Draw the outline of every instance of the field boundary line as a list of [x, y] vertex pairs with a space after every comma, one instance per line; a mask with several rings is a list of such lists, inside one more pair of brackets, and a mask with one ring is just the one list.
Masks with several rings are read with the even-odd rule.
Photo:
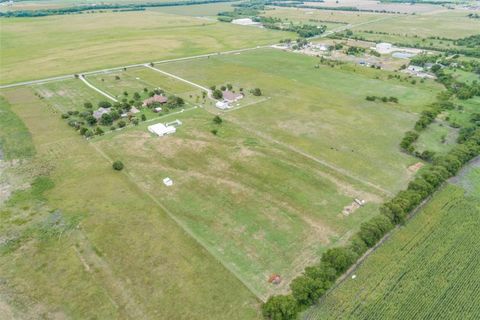
[[[368, 249], [345, 273], [340, 276], [332, 287], [328, 289], [322, 297], [318, 301], [314, 306], [319, 304], [323, 302], [329, 294], [333, 291], [349, 278], [357, 269], [361, 267], [367, 258], [374, 253], [387, 241], [397, 232], [404, 226], [399, 224], [381, 238], [373, 247]], [[408, 214], [406, 222], [408, 222], [414, 218], [430, 201], [434, 196], [445, 188], [450, 182], [447, 180], [432, 194], [425, 199], [416, 207]], [[302, 319], [307, 320], [315, 320], [305, 315]]]
[[80, 75], [79, 78], [83, 82], [89, 87], [106, 97], [115, 102], [118, 102], [118, 100], [109, 94], [96, 87], [87, 81], [84, 75]]
[[[109, 68], [95, 70], [75, 73], [76, 74], [69, 74], [46, 78], [15, 83], [0, 85], [0, 89], [4, 89], [9, 88], [28, 85], [41, 84], [48, 82], [60, 81], [74, 78], [78, 75], [87, 76], [85, 75], [90, 75], [120, 71], [127, 68], [143, 67], [150, 62], [149, 62], [144, 62], [140, 63], [125, 65]], [[264, 48], [268, 48], [272, 45], [262, 45], [260, 46], [252, 47], [218, 52], [214, 52], [198, 55], [183, 57], [153, 61], [151, 63], [157, 64], [161, 64], [196, 59], [200, 58], [204, 58], [212, 56], [233, 54], [238, 53]]]
[[242, 123], [237, 120], [233, 120], [229, 117], [228, 120], [244, 129], [264, 139], [269, 141], [280, 145], [302, 156], [322, 165], [343, 175], [349, 178], [367, 186], [373, 188], [378, 191], [389, 196], [393, 195], [392, 193], [384, 188], [373, 183], [365, 180], [352, 174], [346, 170], [328, 162], [326, 160], [318, 158], [291, 145], [273, 138], [267, 134], [251, 128]]
[[[137, 187], [137, 189], [147, 196], [177, 224], [180, 228], [203, 248], [218, 262], [227, 270], [231, 273], [253, 294], [259, 299], [264, 302], [266, 302], [267, 298], [266, 296], [260, 293], [255, 289], [235, 270], [221, 259], [215, 251], [207, 245], [188, 228], [189, 227], [177, 217], [163, 204], [157, 199], [149, 192], [140, 186], [134, 179], [134, 177], [125, 170], [122, 170], [121, 173], [123, 173], [131, 183]], [[97, 146], [93, 143], [89, 144], [105, 159], [111, 163], [113, 162], [111, 158], [106, 154]]]
[[[38, 84], [49, 82], [65, 80], [73, 78], [77, 75], [89, 75], [119, 71], [128, 68], [141, 67], [150, 62], [144, 62], [142, 63], [137, 63], [109, 68], [95, 70], [57, 76], [40, 79], [0, 85], [0, 89], [10, 88], [20, 86]], [[161, 64], [209, 57], [212, 56], [233, 54], [265, 48], [271, 48], [279, 43], [273, 43], [275, 44], [263, 45], [252, 47], [216, 52], [184, 57], [152, 61], [155, 64]], [[356, 24], [351, 24], [325, 32], [323, 34], [307, 39], [313, 39], [324, 38], [336, 33], [341, 32], [356, 27], [364, 25], [386, 19], [390, 19], [396, 17], [396, 16], [382, 18]]]
[[213, 91], [205, 87], [190, 81], [175, 75], [164, 71], [154, 67], [147, 64], [144, 66], [150, 69], [163, 74], [170, 77], [175, 79], [186, 83], [190, 85], [198, 88], [204, 91], [206, 91], [209, 96], [211, 96]]
[[[171, 113], [165, 114], [161, 116], [145, 120], [140, 123], [146, 124], [145, 123], [156, 121], [167, 117], [176, 115], [193, 110], [194, 110], [198, 108], [198, 106], [192, 106], [192, 107], [184, 109]], [[102, 135], [105, 135], [114, 133], [122, 131], [126, 129], [127, 129], [138, 126], [139, 125], [129, 124], [124, 127], [104, 132]], [[89, 138], [86, 140], [95, 141], [97, 136], [94, 136]]]
[[231, 112], [236, 111], [245, 107], [246, 107], [257, 104], [262, 103], [271, 99], [271, 97], [265, 97], [262, 99], [257, 101], [253, 101], [249, 103], [236, 107], [231, 108], [223, 111], [223, 113], [227, 113]]
[[[390, 196], [394, 195], [392, 193], [384, 188], [373, 183], [365, 180], [352, 174], [346, 170], [328, 162], [324, 159], [320, 159], [293, 146], [289, 144], [275, 139], [265, 133], [249, 127], [237, 120], [232, 120], [229, 116], [228, 120], [237, 125], [245, 130], [271, 142], [281, 145], [286, 148], [335, 171], [347, 177], [377, 190], [386, 195]], [[214, 100], [211, 96], [211, 90], [198, 84], [175, 75], [150, 66], [148, 65], [144, 65], [147, 67], [154, 70], [178, 80], [182, 81], [193, 86], [200, 88], [209, 92], [209, 98]], [[212, 114], [219, 114], [214, 111], [207, 108], [203, 108], [208, 112]], [[223, 114], [227, 114], [224, 111]]]

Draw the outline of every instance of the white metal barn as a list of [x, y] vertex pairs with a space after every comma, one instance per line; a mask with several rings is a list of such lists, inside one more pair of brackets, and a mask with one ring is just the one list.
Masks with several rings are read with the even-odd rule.
[[176, 128], [173, 126], [167, 126], [161, 123], [157, 123], [148, 127], [148, 131], [155, 134], [159, 136], [163, 136], [174, 133], [176, 132]]

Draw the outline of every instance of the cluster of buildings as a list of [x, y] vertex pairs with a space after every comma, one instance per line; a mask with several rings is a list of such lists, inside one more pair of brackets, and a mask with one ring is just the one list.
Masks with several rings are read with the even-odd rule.
[[[92, 113], [93, 117], [98, 121], [101, 119], [104, 114], [106, 114], [110, 113], [111, 109], [109, 108], [105, 108], [101, 107], [99, 108]], [[136, 107], [131, 107], [129, 111], [121, 114], [121, 117], [124, 118], [131, 116], [140, 112]]]

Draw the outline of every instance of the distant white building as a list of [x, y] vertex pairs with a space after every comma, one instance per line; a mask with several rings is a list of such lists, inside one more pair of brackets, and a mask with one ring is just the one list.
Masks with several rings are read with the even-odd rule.
[[173, 126], [167, 126], [161, 123], [157, 123], [157, 124], [152, 125], [147, 128], [149, 132], [150, 132], [159, 136], [164, 136], [170, 134], [172, 134], [176, 132], [176, 128]]
[[260, 26], [261, 24], [260, 22], [256, 22], [249, 18], [242, 18], [240, 19], [235, 19], [231, 21], [231, 23], [239, 25], [250, 26]]
[[376, 43], [375, 49], [378, 53], [383, 54], [389, 54], [391, 51], [393, 47], [392, 44], [388, 43], [378, 43], [377, 45]]
[[173, 185], [173, 180], [171, 178], [167, 177], [162, 180], [165, 186], [166, 185], [168, 187]]

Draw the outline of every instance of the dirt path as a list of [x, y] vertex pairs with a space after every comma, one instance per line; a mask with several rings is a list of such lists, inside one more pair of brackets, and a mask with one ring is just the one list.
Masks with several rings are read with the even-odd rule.
[[[392, 196], [391, 192], [378, 185], [356, 176], [352, 174], [348, 171], [324, 160], [313, 156], [301, 150], [296, 147], [273, 138], [265, 133], [252, 128], [244, 123], [230, 117], [226, 118], [241, 128], [266, 140], [273, 143], [278, 144], [298, 154], [333, 170], [340, 174], [358, 182], [376, 190], [387, 196]], [[208, 92], [210, 99], [211, 97], [211, 90], [207, 88], [188, 80], [167, 72], [161, 70], [145, 64], [146, 67], [163, 74]], [[216, 115], [216, 112], [207, 108], [203, 108], [208, 112]]]
[[188, 84], [195, 87], [199, 88], [204, 91], [207, 92], [209, 98], [213, 97], [212, 96], [212, 90], [210, 90], [210, 89], [195, 83], [188, 80], [175, 75], [161, 70], [152, 66], [148, 64], [147, 64], [144, 66], [150, 69], [163, 74], [167, 76], [175, 79]]
[[84, 75], [80, 75], [79, 78], [81, 80], [89, 87], [106, 97], [111, 100], [115, 102], [118, 102], [118, 100], [112, 96], [105, 92], [94, 86], [86, 80], [85, 76]]
[[89, 272], [93, 277], [98, 279], [106, 290], [109, 297], [113, 305], [117, 308], [120, 313], [125, 313], [128, 318], [133, 319], [149, 319], [143, 311], [140, 304], [135, 299], [130, 291], [119, 278], [115, 276], [108, 263], [103, 259], [94, 251], [90, 242], [82, 230], [80, 229], [75, 235], [77, 240], [78, 248], [74, 248], [79, 259], [84, 266], [86, 272]]

